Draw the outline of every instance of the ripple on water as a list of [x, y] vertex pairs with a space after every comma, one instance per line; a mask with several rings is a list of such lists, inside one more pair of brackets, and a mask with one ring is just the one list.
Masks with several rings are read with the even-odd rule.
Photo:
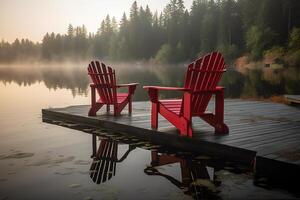
[[54, 159], [49, 156], [48, 156], [46, 157], [45, 157], [37, 161], [27, 164], [27, 166], [37, 166], [50, 165], [54, 165], [66, 162], [68, 162], [72, 161], [76, 158], [73, 156], [66, 157], [54, 158]]
[[4, 182], [8, 180], [4, 178], [0, 178], [0, 182]]
[[19, 153], [4, 154], [0, 155], [0, 160], [7, 159], [18, 159], [30, 157], [34, 156], [34, 153], [29, 153], [21, 152], [17, 152]]
[[80, 165], [88, 165], [92, 162], [88, 160], [77, 160], [73, 162], [75, 163], [73, 164]]
[[7, 200], [8, 198], [8, 196], [0, 196], [0, 200]]
[[70, 184], [69, 187], [72, 188], [77, 188], [82, 186], [79, 184]]

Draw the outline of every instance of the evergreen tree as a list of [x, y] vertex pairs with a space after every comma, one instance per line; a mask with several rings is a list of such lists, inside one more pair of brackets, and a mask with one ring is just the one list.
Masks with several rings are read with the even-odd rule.
[[67, 35], [70, 39], [73, 38], [74, 34], [74, 29], [71, 23], [70, 25], [69, 23]]

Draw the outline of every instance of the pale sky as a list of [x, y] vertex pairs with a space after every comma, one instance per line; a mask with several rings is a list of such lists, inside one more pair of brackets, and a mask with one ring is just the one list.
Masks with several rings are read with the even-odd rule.
[[[18, 38], [27, 38], [33, 41], [41, 41], [46, 32], [66, 33], [69, 22], [74, 26], [81, 26], [82, 24], [86, 25], [88, 32], [95, 32], [106, 15], [115, 16], [119, 22], [124, 11], [125, 11], [127, 15], [134, 0], [0, 0], [0, 40], [3, 40], [11, 42]], [[153, 13], [156, 9], [159, 13], [170, 0], [137, 0], [138, 6], [142, 6], [144, 7], [148, 4]], [[193, 0], [184, 0], [186, 8], [190, 9]]]

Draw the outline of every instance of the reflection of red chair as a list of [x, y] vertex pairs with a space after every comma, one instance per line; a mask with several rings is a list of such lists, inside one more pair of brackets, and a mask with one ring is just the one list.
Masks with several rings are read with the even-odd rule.
[[93, 158], [93, 161], [90, 168], [90, 176], [93, 181], [94, 182], [98, 184], [105, 182], [111, 179], [116, 173], [116, 163], [121, 162], [126, 159], [129, 154], [135, 147], [129, 145], [129, 148], [120, 159], [117, 158], [118, 150], [118, 142], [114, 140], [108, 139], [102, 139], [99, 146], [97, 151], [97, 142], [96, 140], [97, 136], [93, 134], [93, 144], [92, 142], [93, 153], [91, 157]]
[[[198, 179], [205, 179], [209, 180], [210, 178], [205, 164], [201, 164], [186, 160], [187, 159], [180, 158], [166, 154], [158, 154], [158, 151], [151, 151], [151, 157], [152, 159], [151, 166], [149, 166], [143, 171], [148, 175], [156, 175], [164, 177], [179, 188], [181, 189], [186, 188], [188, 188], [188, 192], [187, 190], [186, 193], [195, 193], [196, 195], [199, 193], [198, 190], [199, 188], [197, 186], [193, 186], [191, 183], [196, 181]], [[170, 164], [174, 164], [175, 163], [180, 163], [181, 173], [181, 177], [182, 181], [180, 181], [166, 174], [164, 174], [158, 171], [155, 167], [157, 167]]]
[[[92, 80], [93, 84], [91, 84], [91, 95], [92, 93], [91, 101], [91, 107], [88, 114], [90, 116], [95, 116], [97, 111], [104, 105], [107, 104], [107, 110], [108, 112], [111, 104], [114, 108], [114, 115], [116, 116], [120, 114], [124, 107], [128, 104], [129, 113], [133, 112], [132, 111], [132, 97], [136, 88], [137, 83], [125, 84], [121, 84], [117, 85], [116, 82], [115, 71], [111, 67], [107, 66], [103, 63], [99, 63], [99, 61], [92, 61], [88, 67], [88, 73]], [[128, 87], [128, 93], [117, 93], [116, 89], [122, 87]], [[100, 97], [98, 101], [96, 101], [96, 95], [95, 91], [96, 89]]]
[[113, 175], [115, 175], [117, 158], [117, 152], [118, 150], [117, 145], [118, 145], [116, 141], [101, 140], [101, 142], [98, 150], [93, 160], [93, 162], [90, 168], [90, 176], [95, 183], [99, 184], [108, 180], [112, 178]]
[[[179, 130], [181, 135], [186, 135], [192, 137], [192, 116], [198, 116], [214, 127], [216, 133], [228, 133], [229, 129], [224, 122], [224, 88], [217, 86], [225, 67], [224, 58], [219, 52], [213, 52], [189, 64], [186, 75], [184, 87], [170, 87], [146, 86], [143, 88], [148, 89], [149, 96], [152, 103], [151, 124], [152, 128], [157, 129], [158, 125], [158, 112], [160, 114], [174, 125]], [[158, 100], [158, 90], [164, 90], [183, 91], [183, 98], [174, 100]], [[215, 112], [214, 114], [206, 112], [206, 109], [213, 94], [216, 94]]]

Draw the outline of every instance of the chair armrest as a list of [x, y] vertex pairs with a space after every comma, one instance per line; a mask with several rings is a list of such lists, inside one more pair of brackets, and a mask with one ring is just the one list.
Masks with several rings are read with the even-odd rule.
[[117, 84], [116, 86], [117, 88], [124, 87], [136, 86], [140, 84], [138, 83], [130, 83], [126, 84]]
[[152, 86], [145, 86], [142, 88], [150, 90], [152, 89], [157, 90], [167, 90], [171, 91], [169, 90], [174, 91], [188, 91], [191, 89], [180, 87], [168, 87]]
[[97, 84], [91, 83], [90, 86], [92, 89], [96, 88], [97, 86]]
[[150, 101], [153, 103], [157, 103], [158, 99], [158, 90], [176, 91], [178, 91], [186, 92], [191, 91], [187, 88], [179, 87], [168, 87], [152, 86], [144, 86], [143, 88], [148, 90], [149, 98], [150, 96]]
[[92, 89], [99, 88], [115, 88], [109, 84], [97, 84], [91, 83], [90, 86]]
[[133, 95], [135, 91], [137, 85], [139, 85], [139, 83], [130, 83], [128, 84], [120, 84], [116, 85], [117, 88], [126, 87], [128, 87], [128, 91], [129, 95]]
[[213, 93], [211, 94], [223, 91], [225, 88], [220, 86], [217, 86], [215, 89], [211, 90], [196, 90], [192, 92], [193, 94], [208, 93]]

